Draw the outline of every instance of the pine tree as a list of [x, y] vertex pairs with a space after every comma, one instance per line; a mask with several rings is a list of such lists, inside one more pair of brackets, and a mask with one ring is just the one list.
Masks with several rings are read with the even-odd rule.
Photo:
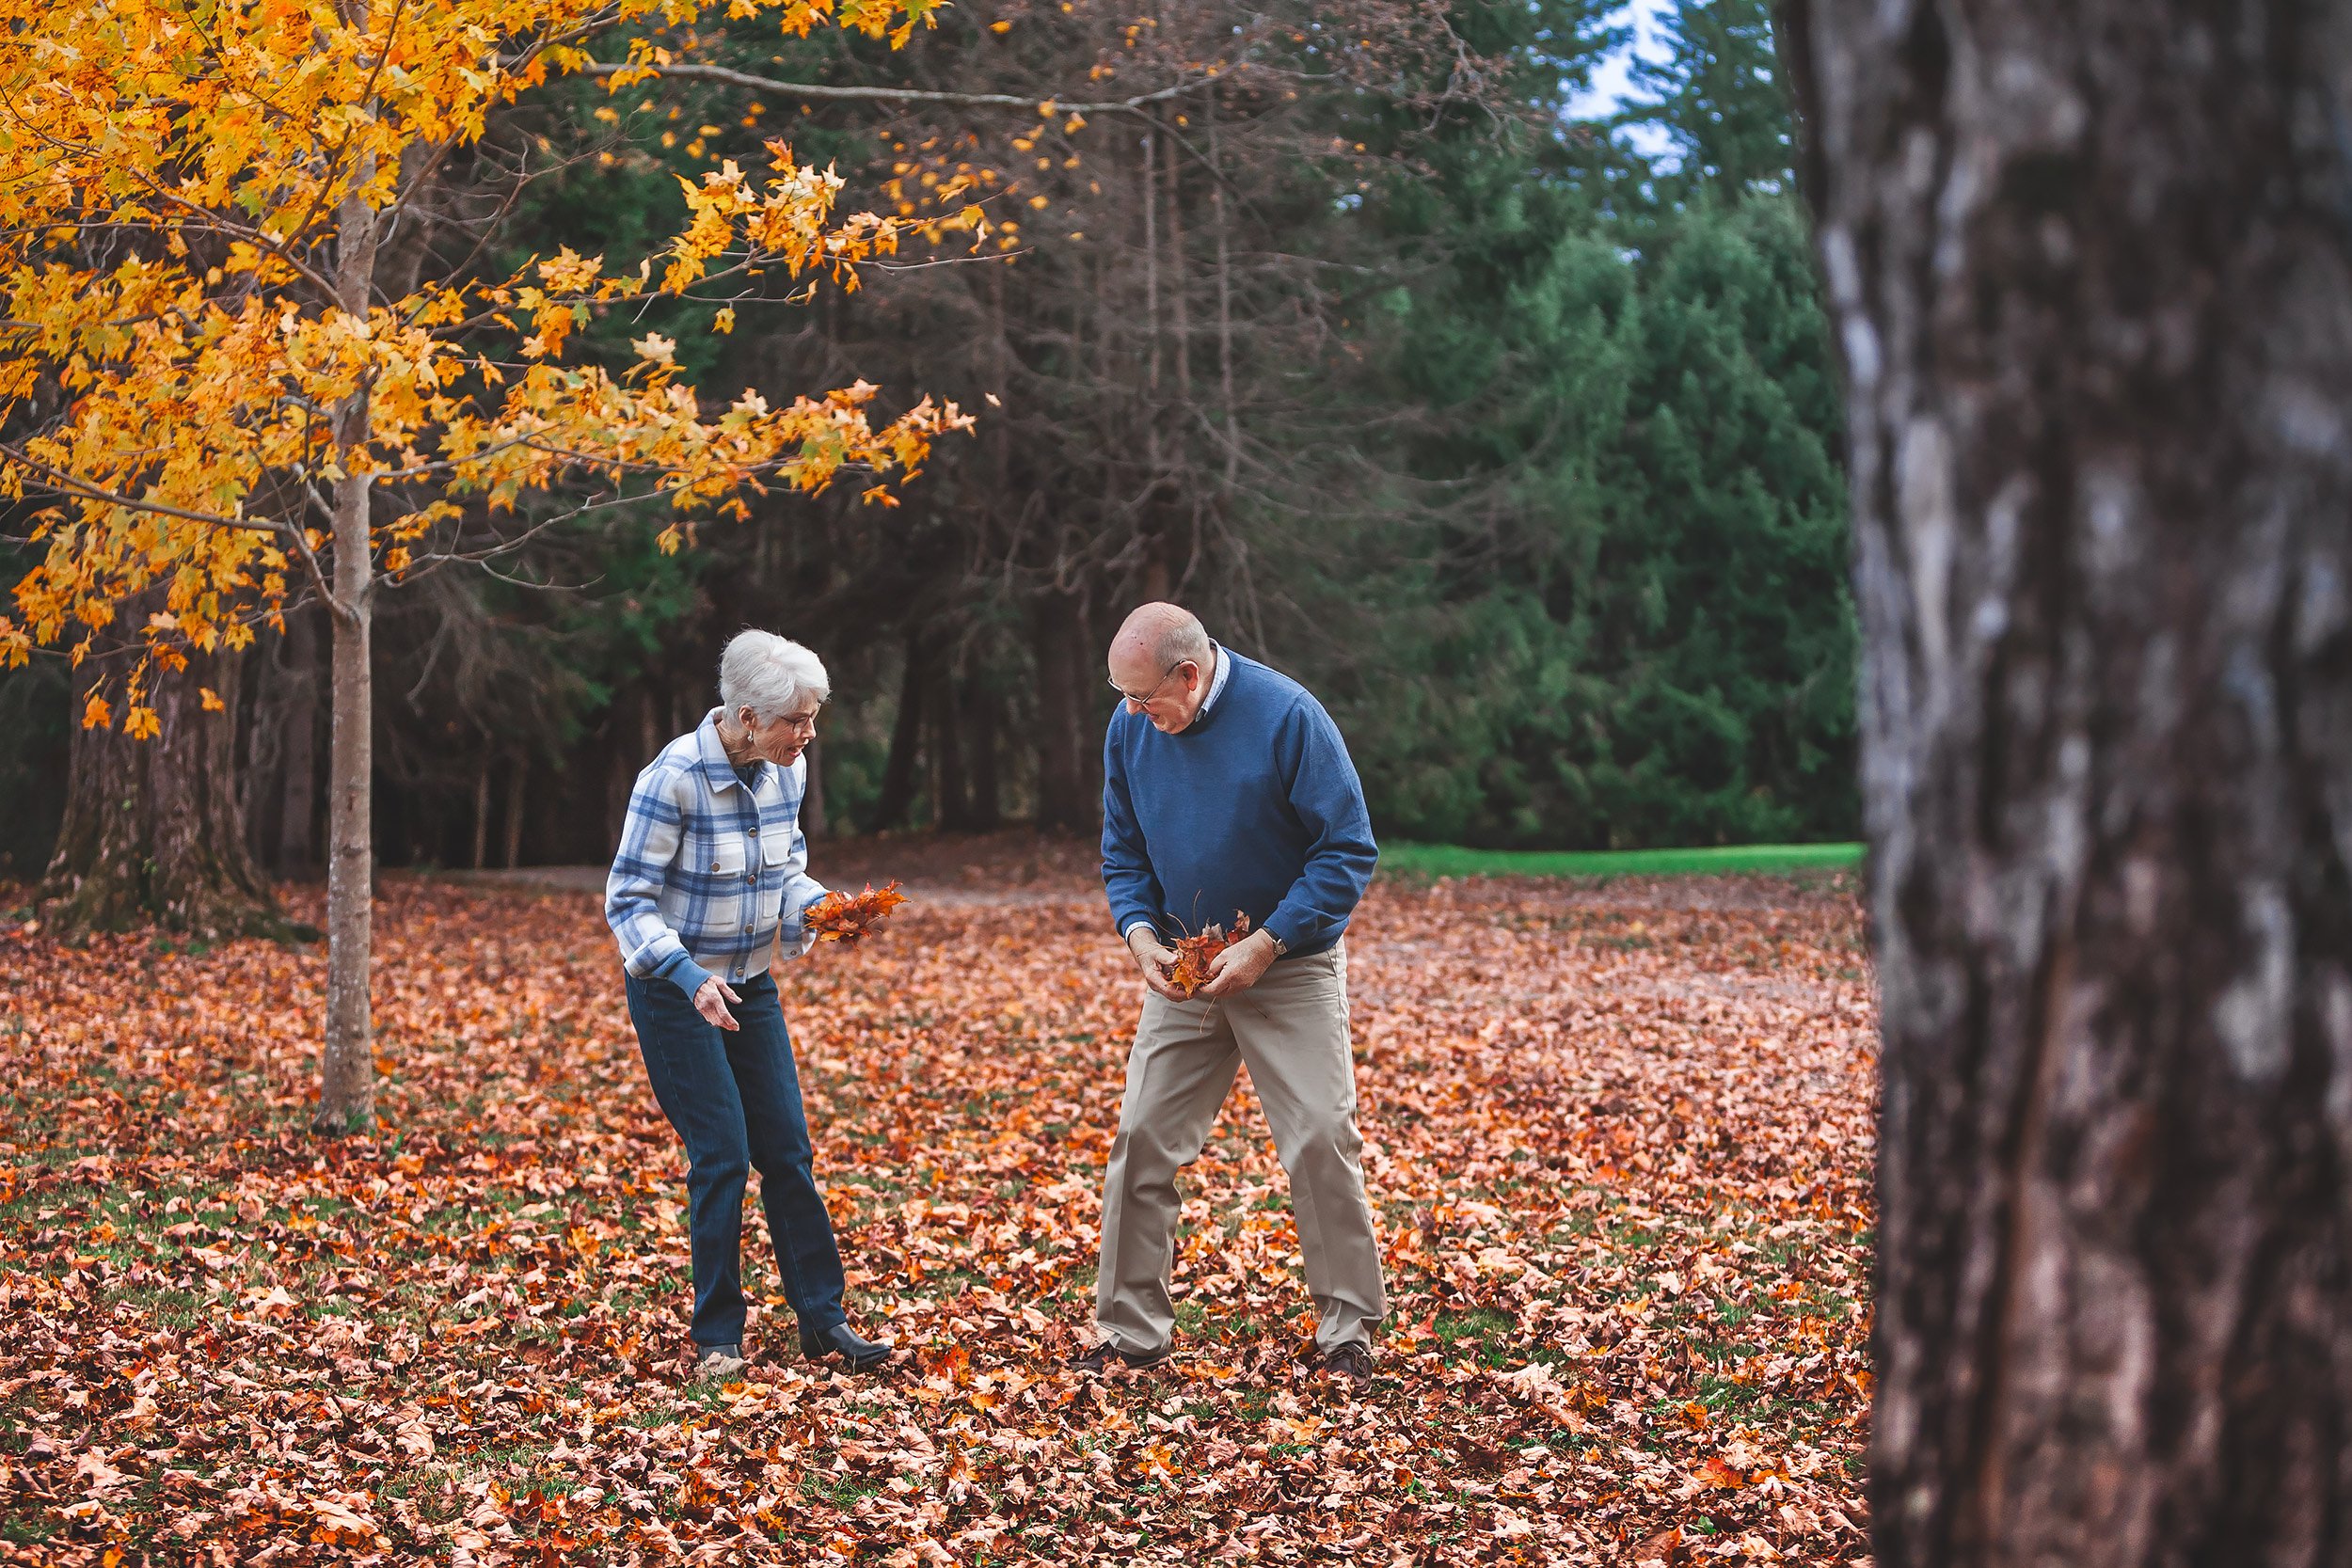
[[1731, 197], [1756, 190], [1786, 190], [1791, 182], [1791, 111], [1775, 54], [1768, 0], [1678, 0], [1663, 24], [1669, 54], [1661, 63], [1637, 57], [1632, 74], [1636, 86], [1658, 95], [1620, 113], [1619, 123], [1654, 125], [1664, 131], [1679, 154], [1679, 164], [1662, 182], [1671, 199], [1686, 198], [1704, 186]]

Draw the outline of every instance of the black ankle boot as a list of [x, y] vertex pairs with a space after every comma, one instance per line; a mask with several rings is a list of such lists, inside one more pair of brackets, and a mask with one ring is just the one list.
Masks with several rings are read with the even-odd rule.
[[804, 1328], [801, 1331], [800, 1342], [803, 1355], [813, 1361], [828, 1354], [838, 1354], [851, 1371], [866, 1371], [879, 1367], [890, 1357], [894, 1348], [891, 1343], [866, 1340], [845, 1323], [815, 1332]]

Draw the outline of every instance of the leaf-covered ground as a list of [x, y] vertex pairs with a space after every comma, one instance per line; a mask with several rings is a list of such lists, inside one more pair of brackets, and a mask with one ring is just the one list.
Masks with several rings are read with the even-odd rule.
[[397, 881], [379, 906], [380, 1139], [323, 1146], [301, 1132], [312, 1090], [323, 955], [255, 942], [190, 953], [146, 935], [71, 947], [0, 923], [0, 1553], [18, 1561], [890, 1562], [1850, 1562], [1859, 1556], [1873, 1004], [1851, 895], [1774, 880], [1381, 885], [1350, 944], [1368, 1178], [1384, 1230], [1394, 1307], [1375, 1387], [1359, 1398], [1298, 1362], [1312, 1329], [1281, 1172], [1246, 1089], [1185, 1185], [1178, 1356], [1156, 1370], [1092, 1381], [1060, 1370], [1088, 1319], [1103, 1167], [1138, 992], [1092, 893], [1059, 872], [1003, 897], [932, 883], [879, 941], [788, 967], [785, 991], [859, 1322], [904, 1347], [891, 1376], [853, 1380], [799, 1363], [762, 1233], [745, 1238], [755, 1308], [751, 1375], [723, 1387], [688, 1378], [682, 1158], [645, 1085], [594, 899]]

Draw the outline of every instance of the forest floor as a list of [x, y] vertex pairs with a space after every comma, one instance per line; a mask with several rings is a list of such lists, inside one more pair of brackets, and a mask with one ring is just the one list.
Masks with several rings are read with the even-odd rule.
[[1246, 1088], [1184, 1184], [1179, 1354], [1159, 1368], [1090, 1380], [1061, 1369], [1089, 1320], [1101, 1178], [1138, 994], [1077, 851], [999, 843], [819, 863], [835, 885], [895, 867], [917, 896], [877, 941], [787, 966], [783, 989], [859, 1323], [903, 1347], [889, 1375], [855, 1380], [798, 1362], [765, 1239], [746, 1229], [753, 1366], [739, 1384], [690, 1380], [683, 1160], [645, 1085], [596, 903], [583, 894], [389, 878], [376, 917], [381, 1134], [330, 1145], [310, 1137], [324, 953], [255, 942], [191, 951], [150, 934], [69, 946], [0, 918], [0, 1560], [32, 1562], [837, 1562], [1850, 1563], [1860, 1557], [1874, 1001], [1851, 888], [1760, 879], [1382, 882], [1348, 939], [1367, 1175], [1383, 1229], [1393, 1307], [1374, 1386], [1357, 1394], [1301, 1365], [1312, 1327], [1282, 1175]]

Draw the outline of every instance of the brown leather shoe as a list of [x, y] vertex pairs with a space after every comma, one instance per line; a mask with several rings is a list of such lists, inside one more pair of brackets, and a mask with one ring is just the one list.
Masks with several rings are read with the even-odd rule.
[[1133, 1370], [1144, 1370], [1166, 1360], [1171, 1353], [1171, 1347], [1163, 1347], [1155, 1353], [1131, 1354], [1118, 1350], [1106, 1341], [1069, 1359], [1067, 1366], [1073, 1370], [1092, 1374], [1104, 1373], [1115, 1360]]
[[1321, 1370], [1343, 1380], [1359, 1390], [1368, 1387], [1374, 1380], [1375, 1365], [1369, 1346], [1361, 1342], [1347, 1342], [1326, 1354], [1321, 1359]]

